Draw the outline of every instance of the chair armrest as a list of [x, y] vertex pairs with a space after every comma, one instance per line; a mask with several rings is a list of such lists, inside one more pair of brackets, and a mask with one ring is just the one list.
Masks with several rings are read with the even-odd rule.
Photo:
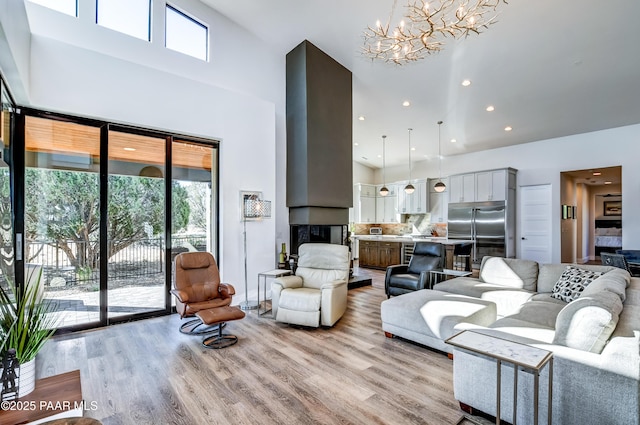
[[181, 290], [175, 289], [173, 289], [169, 292], [173, 295], [181, 302], [184, 303], [188, 302], [189, 298], [187, 292]]
[[397, 274], [407, 273], [408, 269], [408, 265], [392, 265], [387, 267], [385, 275], [385, 279], [386, 281], [386, 277]]
[[327, 289], [331, 289], [339, 287], [344, 285], [347, 284], [347, 280], [343, 279], [336, 279], [336, 280], [329, 282], [323, 283], [320, 288], [322, 290]]
[[302, 287], [303, 283], [303, 279], [301, 277], [293, 275], [284, 276], [277, 278], [272, 281], [272, 285], [279, 285], [283, 288], [297, 288]]
[[389, 295], [389, 281], [392, 275], [398, 274], [407, 273], [408, 269], [408, 265], [391, 265], [393, 266], [388, 266], [385, 273], [385, 293], [388, 297]]
[[219, 293], [225, 297], [235, 295], [236, 291], [233, 285], [224, 283], [220, 283], [219, 286]]

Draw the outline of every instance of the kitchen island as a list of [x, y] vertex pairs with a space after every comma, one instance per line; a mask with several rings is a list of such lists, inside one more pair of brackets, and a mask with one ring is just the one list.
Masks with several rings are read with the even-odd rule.
[[415, 242], [435, 242], [443, 244], [445, 248], [445, 268], [449, 269], [453, 269], [453, 253], [456, 245], [474, 243], [470, 240], [450, 239], [443, 237], [434, 237], [399, 235], [353, 235], [352, 238], [356, 238], [360, 241], [359, 266], [372, 268], [383, 269], [390, 265], [407, 263], [410, 255], [405, 255], [408, 251], [412, 252]]

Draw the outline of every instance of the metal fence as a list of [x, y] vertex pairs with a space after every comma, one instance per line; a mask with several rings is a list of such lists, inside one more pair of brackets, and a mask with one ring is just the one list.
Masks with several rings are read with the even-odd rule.
[[[99, 280], [99, 268], [91, 266], [86, 257], [92, 256], [78, 253], [90, 253], [95, 249], [97, 258], [97, 242], [85, 242], [67, 241], [65, 245], [77, 257], [75, 262], [71, 260], [59, 242], [44, 240], [28, 240], [26, 244], [26, 258], [29, 263], [43, 264], [43, 278], [46, 286], [66, 286]], [[128, 246], [109, 257], [108, 274], [110, 279], [131, 278], [148, 276], [164, 272], [165, 247], [164, 238], [142, 238], [134, 240], [118, 241]], [[173, 251], [179, 252], [196, 250], [201, 251], [206, 250], [206, 235], [190, 235], [188, 236], [172, 237]]]

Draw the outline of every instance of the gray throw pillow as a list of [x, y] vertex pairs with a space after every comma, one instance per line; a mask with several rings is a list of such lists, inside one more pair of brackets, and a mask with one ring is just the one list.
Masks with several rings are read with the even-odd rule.
[[589, 285], [594, 280], [604, 274], [604, 272], [591, 271], [583, 269], [570, 265], [565, 270], [559, 279], [555, 284], [552, 291], [552, 297], [568, 303], [578, 299], [585, 287]]

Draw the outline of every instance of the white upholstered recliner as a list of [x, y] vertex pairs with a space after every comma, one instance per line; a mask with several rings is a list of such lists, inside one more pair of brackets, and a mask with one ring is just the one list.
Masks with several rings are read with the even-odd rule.
[[309, 243], [299, 246], [298, 265], [295, 275], [281, 277], [274, 280], [272, 284], [272, 309], [276, 321], [312, 327], [325, 326], [333, 326], [336, 321], [340, 319], [346, 310], [347, 300], [350, 259], [348, 247], [343, 245], [314, 243]]

